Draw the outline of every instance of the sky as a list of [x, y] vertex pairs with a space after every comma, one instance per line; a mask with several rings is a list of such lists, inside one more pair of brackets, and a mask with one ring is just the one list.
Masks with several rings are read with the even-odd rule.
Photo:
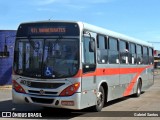
[[101, 27], [117, 32], [124, 34], [128, 36], [140, 39], [152, 43], [156, 50], [160, 50], [160, 0], [0, 0], [0, 30], [16, 30], [19, 24], [23, 22], [37, 21], [48, 20], [65, 20], [80, 21], [95, 25]]

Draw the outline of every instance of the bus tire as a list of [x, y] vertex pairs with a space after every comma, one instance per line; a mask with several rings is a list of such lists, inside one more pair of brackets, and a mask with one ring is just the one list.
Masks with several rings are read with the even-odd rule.
[[136, 90], [135, 97], [139, 97], [141, 94], [142, 85], [141, 80], [138, 80], [138, 82]]
[[101, 111], [104, 105], [105, 97], [104, 89], [101, 85], [97, 94], [97, 99], [96, 104], [97, 105], [93, 106], [93, 110], [96, 112], [97, 112]]

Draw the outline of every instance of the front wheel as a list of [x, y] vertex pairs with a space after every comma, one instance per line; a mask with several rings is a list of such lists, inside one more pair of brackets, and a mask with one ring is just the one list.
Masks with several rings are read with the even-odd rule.
[[104, 89], [101, 85], [97, 94], [97, 102], [95, 106], [93, 106], [93, 110], [97, 112], [101, 111], [104, 105], [105, 96], [104, 91]]

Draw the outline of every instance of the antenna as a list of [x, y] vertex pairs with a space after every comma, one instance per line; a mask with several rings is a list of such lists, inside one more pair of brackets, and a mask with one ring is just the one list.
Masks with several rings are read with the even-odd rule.
[[152, 41], [154, 42], [151, 41], [147, 41], [150, 43], [160, 43], [160, 42]]
[[53, 17], [52, 15], [49, 19], [49, 22]]

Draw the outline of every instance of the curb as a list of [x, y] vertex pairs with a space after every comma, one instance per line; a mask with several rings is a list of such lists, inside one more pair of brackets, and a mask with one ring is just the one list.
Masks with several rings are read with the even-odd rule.
[[3, 85], [5, 86], [0, 86], [0, 90], [8, 89], [12, 89], [12, 85]]

